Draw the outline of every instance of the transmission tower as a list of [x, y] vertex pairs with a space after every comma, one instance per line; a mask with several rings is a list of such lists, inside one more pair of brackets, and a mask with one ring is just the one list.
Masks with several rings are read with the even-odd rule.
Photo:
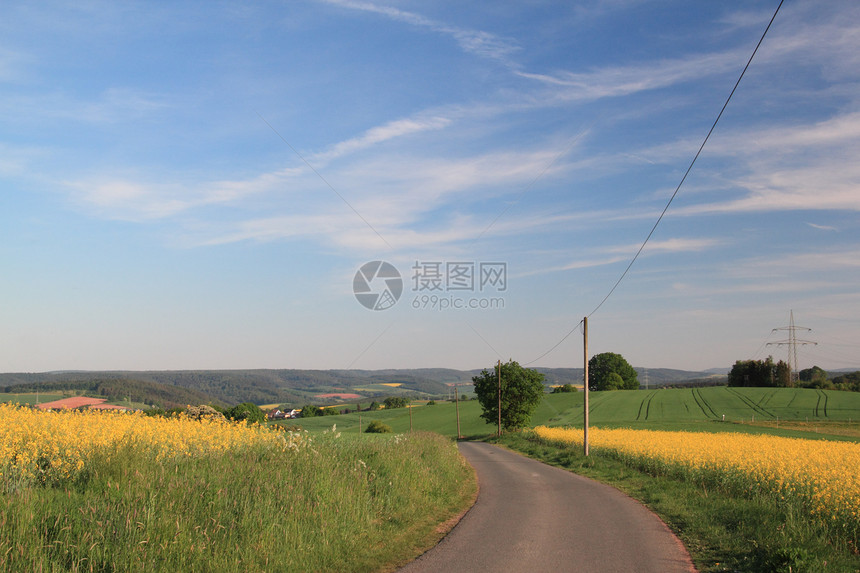
[[788, 326], [773, 329], [772, 333], [778, 331], [788, 331], [788, 339], [780, 341], [767, 343], [767, 345], [788, 346], [788, 364], [790, 372], [791, 383], [795, 385], [798, 379], [797, 365], [797, 345], [817, 345], [817, 342], [805, 340], [798, 340], [796, 334], [798, 330], [811, 332], [810, 328], [796, 326], [794, 322], [793, 309], [790, 312], [790, 322]]

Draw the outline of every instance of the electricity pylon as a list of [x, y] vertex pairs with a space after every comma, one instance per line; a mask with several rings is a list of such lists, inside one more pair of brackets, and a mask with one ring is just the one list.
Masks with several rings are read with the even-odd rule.
[[800, 330], [811, 332], [810, 328], [796, 326], [794, 322], [793, 309], [790, 312], [790, 322], [788, 326], [776, 328], [772, 329], [772, 333], [777, 331], [784, 330], [788, 331], [788, 340], [767, 343], [768, 346], [773, 345], [779, 346], [788, 345], [788, 363], [792, 385], [796, 384], [798, 380], [797, 363], [797, 345], [817, 345], [817, 342], [797, 339], [796, 332]]

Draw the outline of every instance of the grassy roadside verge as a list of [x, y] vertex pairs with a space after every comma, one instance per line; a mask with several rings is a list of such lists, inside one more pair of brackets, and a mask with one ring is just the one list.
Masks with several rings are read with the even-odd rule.
[[269, 571], [391, 571], [436, 543], [443, 533], [436, 526], [461, 512], [471, 504], [476, 486], [473, 470], [460, 459], [453, 441], [436, 434], [417, 432], [411, 435], [345, 436], [332, 431], [322, 435], [304, 436], [289, 449], [254, 448], [156, 459], [147, 443], [121, 443], [103, 455], [88, 456], [85, 467], [68, 480], [28, 484], [9, 484], [0, 494], [0, 571]]
[[699, 571], [706, 572], [766, 572], [775, 571], [834, 572], [860, 572], [860, 555], [850, 549], [836, 549], [793, 505], [782, 503], [770, 496], [751, 494], [744, 497], [666, 477], [652, 476], [594, 452], [587, 459], [580, 450], [526, 438], [524, 434], [506, 434], [500, 439], [488, 440], [543, 461], [614, 486], [651, 508], [677, 533], [689, 550]]

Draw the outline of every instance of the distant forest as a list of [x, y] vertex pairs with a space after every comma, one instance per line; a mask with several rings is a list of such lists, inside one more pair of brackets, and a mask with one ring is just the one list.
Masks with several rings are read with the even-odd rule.
[[224, 402], [205, 393], [196, 390], [129, 378], [109, 378], [105, 379], [70, 379], [23, 383], [1, 388], [4, 393], [69, 392], [76, 394], [103, 397], [113, 402], [124, 401], [167, 409], [177, 407], [210, 403], [224, 407]]
[[318, 403], [335, 403], [336, 399], [313, 399], [316, 395], [330, 393], [354, 393], [354, 387], [385, 384], [398, 384], [397, 389], [384, 387], [359, 393], [370, 398], [384, 396], [388, 393], [412, 393], [419, 396], [446, 396], [450, 389], [448, 383], [470, 383], [470, 374], [452, 370], [431, 370], [433, 378], [408, 371], [326, 371], [304, 370], [222, 370], [77, 372], [0, 374], [0, 391], [7, 393], [21, 393], [39, 391], [75, 391], [154, 405], [165, 408], [190, 404], [210, 403], [220, 405], [234, 405], [244, 402], [259, 404], [302, 404], [312, 401]]
[[[452, 394], [454, 384], [460, 385], [459, 393], [469, 392], [473, 377], [481, 372], [477, 369], [468, 371], [439, 368], [420, 369], [358, 370], [306, 370], [284, 369], [233, 370], [135, 371], [24, 373], [0, 374], [0, 392], [17, 393], [40, 391], [67, 391], [107, 397], [111, 401], [130, 401], [164, 408], [183, 407], [189, 404], [207, 404], [230, 406], [245, 402], [290, 405], [296, 408], [309, 403], [324, 405], [355, 402], [334, 397], [320, 398], [322, 394], [349, 393], [359, 394], [366, 401], [399, 395], [421, 398], [444, 398]], [[666, 369], [638, 369], [640, 385], [652, 387], [690, 384], [694, 385], [725, 384], [725, 377], [708, 373]], [[546, 386], [582, 385], [583, 372], [582, 368], [536, 368], [545, 375]]]

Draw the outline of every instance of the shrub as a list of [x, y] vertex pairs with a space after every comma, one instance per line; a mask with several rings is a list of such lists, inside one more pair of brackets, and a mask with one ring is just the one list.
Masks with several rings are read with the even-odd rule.
[[407, 398], [400, 396], [393, 397], [389, 397], [385, 399], [384, 404], [386, 409], [401, 408], [408, 406], [409, 402]]
[[378, 420], [372, 420], [365, 431], [367, 433], [392, 433], [392, 428], [388, 425]]
[[222, 413], [210, 406], [206, 405], [201, 405], [199, 406], [189, 406], [186, 411], [186, 415], [191, 419], [197, 420], [208, 419], [215, 419], [222, 420], [226, 417]]
[[263, 423], [265, 420], [265, 413], [255, 404], [248, 402], [244, 402], [230, 409], [227, 413], [227, 417], [236, 421], [246, 421], [249, 423]]

